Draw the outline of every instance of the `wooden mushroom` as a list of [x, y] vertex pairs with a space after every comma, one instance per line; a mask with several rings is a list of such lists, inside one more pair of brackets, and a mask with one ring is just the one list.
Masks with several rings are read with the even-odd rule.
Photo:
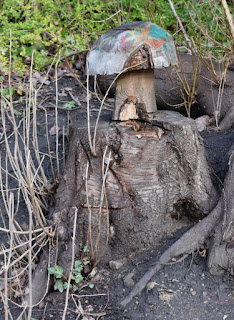
[[92, 75], [104, 75], [117, 74], [121, 73], [117, 79], [115, 101], [115, 109], [113, 115], [113, 120], [122, 120], [152, 118], [157, 109], [154, 88], [154, 68], [159, 68], [166, 67], [172, 64], [177, 64], [177, 56], [173, 39], [164, 29], [150, 22], [140, 21], [124, 24], [115, 28], [100, 37], [91, 49], [88, 60], [89, 72]]

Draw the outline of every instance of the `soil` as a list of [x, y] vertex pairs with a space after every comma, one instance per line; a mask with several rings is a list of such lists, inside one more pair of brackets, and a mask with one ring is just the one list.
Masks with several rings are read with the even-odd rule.
[[[207, 271], [206, 262], [207, 252], [194, 253], [182, 261], [165, 266], [161, 271], [152, 278], [150, 288], [144, 290], [141, 295], [136, 298], [124, 308], [119, 308], [119, 302], [128, 294], [132, 287], [159, 258], [166, 248], [167, 248], [187, 230], [181, 230], [165, 241], [155, 250], [136, 253], [123, 262], [123, 266], [117, 270], [113, 270], [107, 265], [98, 264], [96, 276], [95, 286], [92, 290], [87, 286], [82, 289], [70, 300], [66, 319], [77, 319], [90, 320], [94, 319], [113, 320], [122, 319], [139, 320], [143, 319], [156, 320], [177, 320], [181, 319], [194, 320], [229, 320], [234, 319], [234, 277], [228, 273], [221, 276], [213, 276]], [[62, 147], [63, 135], [66, 141], [68, 123], [75, 117], [86, 120], [86, 113], [85, 90], [71, 77], [62, 77], [59, 81], [58, 90], [60, 94], [58, 116], [60, 130], [59, 141], [61, 149], [60, 154], [62, 159]], [[222, 132], [207, 129], [201, 133], [207, 151], [207, 155], [214, 178], [214, 183], [220, 191], [221, 186], [228, 168], [229, 151], [234, 141], [234, 129]], [[38, 320], [62, 319], [65, 297], [65, 293], [52, 292], [52, 289], [42, 303], [33, 309], [32, 317]], [[41, 90], [41, 96], [37, 99], [42, 102], [42, 106], [48, 110], [48, 126], [50, 130], [55, 125], [55, 84], [51, 82]], [[45, 132], [45, 116], [43, 110], [38, 110], [38, 137], [39, 149], [46, 154], [48, 150]], [[62, 109], [65, 103], [72, 100], [68, 91], [72, 92], [72, 95], [80, 100], [81, 106], [73, 110]], [[22, 204], [17, 215], [17, 221], [22, 225], [28, 225], [26, 207]], [[100, 103], [93, 94], [90, 101], [91, 117], [96, 117]], [[17, 319], [23, 309], [10, 302], [10, 309], [13, 319]], [[52, 173], [49, 158], [45, 157], [43, 164], [47, 177], [52, 179]], [[56, 139], [54, 135], [49, 135], [51, 150], [55, 152]], [[0, 242], [7, 246], [8, 239], [6, 233], [0, 232]], [[108, 99], [109, 106], [105, 108], [104, 113], [108, 116], [113, 106], [113, 100]], [[2, 160], [2, 165], [4, 168], [5, 151], [4, 144], [0, 144], [0, 149]], [[4, 318], [4, 306], [0, 304], [0, 319]], [[0, 200], [3, 218], [6, 219], [2, 201]], [[25, 108], [20, 104], [18, 109]], [[61, 160], [61, 171], [64, 163]], [[1, 219], [0, 227], [4, 227]], [[14, 179], [11, 186], [14, 189]]]

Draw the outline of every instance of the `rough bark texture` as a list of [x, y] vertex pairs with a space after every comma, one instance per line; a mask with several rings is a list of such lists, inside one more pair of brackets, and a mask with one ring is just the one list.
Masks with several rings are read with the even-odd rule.
[[[203, 146], [194, 121], [183, 117], [179, 113], [171, 111], [160, 111], [152, 123], [136, 122], [119, 123], [106, 121], [102, 121], [99, 126], [96, 142], [96, 158], [91, 154], [88, 142], [86, 123], [74, 123], [70, 135], [68, 159], [65, 173], [58, 189], [53, 217], [58, 226], [59, 248], [59, 264], [67, 268], [71, 253], [71, 236], [75, 207], [79, 210], [77, 230], [77, 245], [75, 249], [76, 255], [80, 257], [81, 253], [78, 243], [89, 244], [94, 263], [104, 254], [103, 260], [116, 259], [130, 254], [135, 251], [155, 247], [161, 239], [170, 235], [177, 229], [189, 224], [189, 220], [196, 221], [200, 220], [212, 210], [217, 201], [217, 194], [212, 184]], [[109, 162], [109, 169], [106, 177], [104, 199], [100, 210], [100, 200], [103, 183], [103, 166], [105, 170]], [[86, 178], [87, 162], [89, 164], [86, 189]], [[110, 161], [107, 159], [111, 151]], [[104, 165], [102, 165], [105, 152]]]
[[[154, 69], [157, 109], [170, 109], [179, 111], [186, 115], [186, 111], [184, 107], [179, 107], [178, 104], [183, 104], [184, 100], [182, 96], [188, 98], [182, 83], [184, 83], [186, 87], [193, 87], [195, 76], [195, 71], [197, 67], [197, 72], [195, 90], [195, 98], [191, 110], [192, 117], [197, 117], [206, 114], [213, 117], [219, 100], [221, 101], [220, 109], [219, 125], [220, 129], [226, 129], [232, 127], [234, 120], [234, 107], [233, 103], [234, 99], [234, 73], [233, 69], [229, 68], [226, 70], [226, 74], [223, 80], [224, 82], [217, 80], [222, 78], [222, 64], [212, 61], [202, 59], [200, 64], [196, 62], [199, 61], [197, 57], [182, 53], [179, 53], [179, 59], [180, 63], [178, 68], [178, 75], [175, 71], [173, 67], [158, 69]], [[100, 76], [98, 80], [99, 86], [102, 91], [105, 92], [111, 82], [112, 76]], [[115, 91], [114, 86], [111, 92], [114, 97]], [[223, 85], [223, 91], [221, 92], [220, 89]], [[219, 97], [219, 93], [221, 93], [220, 100]]]
[[217, 275], [223, 274], [226, 270], [233, 274], [234, 274], [234, 152], [231, 153], [229, 164], [229, 170], [227, 175], [225, 179], [224, 187], [222, 197], [220, 201], [222, 201], [222, 215], [220, 223], [218, 223], [215, 232], [212, 244], [209, 255], [208, 266], [211, 273]]

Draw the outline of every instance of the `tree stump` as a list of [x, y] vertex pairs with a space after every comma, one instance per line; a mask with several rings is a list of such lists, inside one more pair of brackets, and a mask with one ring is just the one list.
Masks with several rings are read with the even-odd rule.
[[[87, 124], [83, 122], [74, 122], [71, 127], [69, 139], [69, 150], [64, 175], [57, 190], [56, 203], [52, 216], [57, 225], [59, 249], [58, 262], [68, 273], [71, 259], [71, 239], [74, 221], [74, 212], [78, 209], [78, 216], [75, 253], [78, 258], [83, 254], [79, 244], [87, 245], [90, 249], [91, 260], [95, 264], [102, 258], [103, 262], [128, 256], [132, 253], [137, 251], [156, 247], [162, 239], [170, 236], [178, 229], [192, 224], [201, 219], [211, 211], [217, 203], [218, 197], [211, 178], [201, 137], [199, 136], [194, 120], [186, 118], [174, 111], [158, 111], [152, 122], [116, 122], [108, 120], [101, 120], [97, 130], [96, 145], [96, 157], [91, 154], [88, 139]], [[91, 132], [95, 125], [91, 123]]]

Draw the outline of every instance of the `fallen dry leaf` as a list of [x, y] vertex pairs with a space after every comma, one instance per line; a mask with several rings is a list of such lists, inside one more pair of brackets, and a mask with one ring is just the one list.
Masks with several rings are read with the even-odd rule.
[[52, 136], [56, 134], [56, 132], [59, 132], [60, 130], [60, 129], [58, 126], [57, 129], [55, 123], [53, 127], [51, 127], [50, 131], [49, 129], [49, 134]]

